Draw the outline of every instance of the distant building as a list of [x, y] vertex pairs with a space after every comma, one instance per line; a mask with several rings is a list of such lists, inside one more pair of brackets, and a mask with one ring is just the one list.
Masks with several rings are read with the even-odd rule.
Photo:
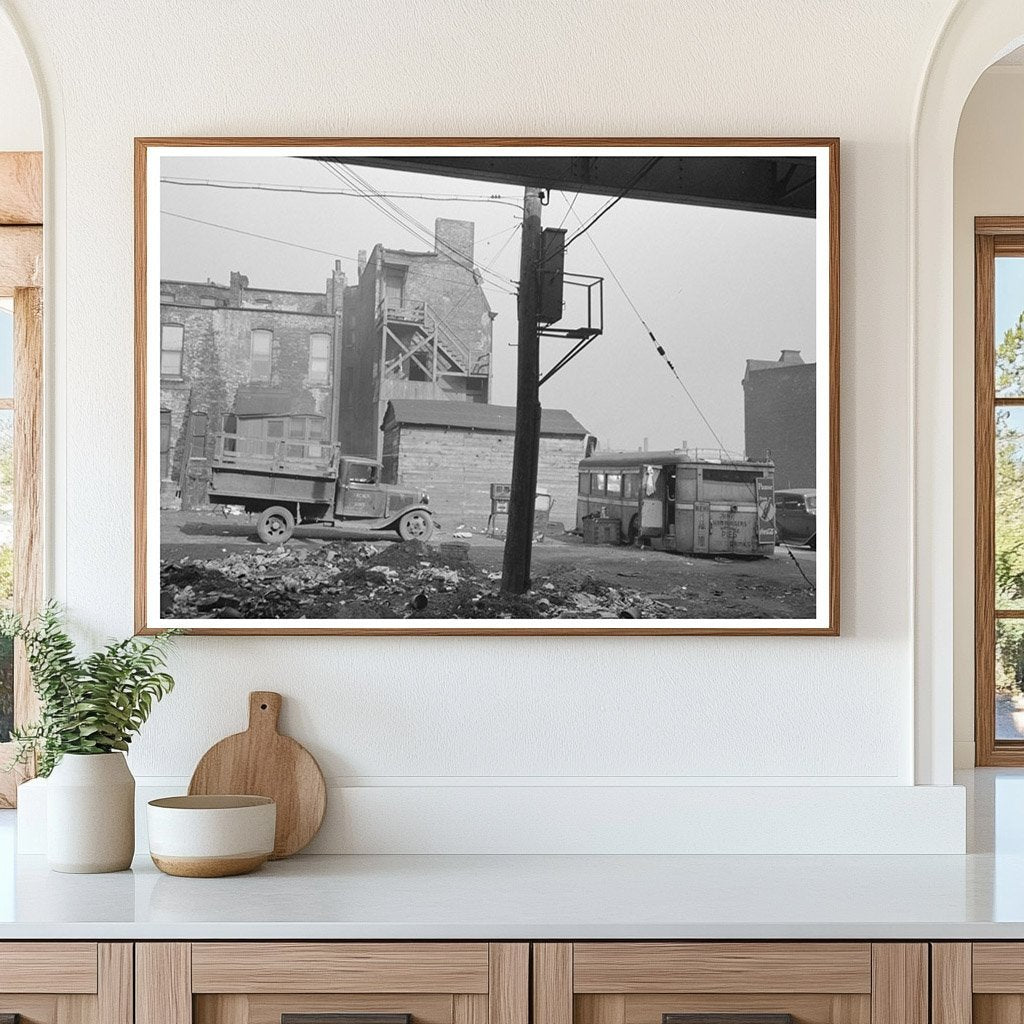
[[213, 435], [225, 428], [258, 442], [335, 439], [339, 414], [337, 372], [346, 279], [337, 262], [332, 276], [327, 279], [324, 292], [312, 293], [250, 287], [247, 276], [232, 271], [229, 284], [161, 280], [160, 392], [161, 406], [161, 475], [167, 497], [179, 494], [186, 508], [205, 499], [207, 461], [213, 453]]
[[777, 361], [748, 359], [742, 384], [744, 389], [745, 451], [748, 458], [762, 459], [768, 451], [775, 464], [775, 488], [814, 488], [816, 484], [816, 363], [804, 363], [799, 350], [783, 350]]
[[[424, 490], [430, 495], [431, 508], [447, 530], [462, 523], [483, 529], [490, 513], [490, 484], [511, 482], [515, 423], [515, 407], [437, 400], [392, 399], [388, 402], [382, 424], [384, 481]], [[538, 490], [545, 490], [554, 497], [551, 519], [573, 525], [575, 521], [579, 461], [585, 457], [588, 432], [568, 411], [557, 409], [543, 409], [539, 453]]]
[[467, 221], [437, 218], [433, 250], [423, 252], [389, 249], [378, 243], [367, 260], [361, 252], [358, 284], [350, 288], [346, 305], [340, 426], [340, 441], [348, 452], [380, 458], [382, 441], [380, 427], [388, 401], [395, 399], [445, 400], [463, 403], [488, 403], [491, 391], [492, 312], [482, 287], [482, 279], [474, 265], [474, 223]]

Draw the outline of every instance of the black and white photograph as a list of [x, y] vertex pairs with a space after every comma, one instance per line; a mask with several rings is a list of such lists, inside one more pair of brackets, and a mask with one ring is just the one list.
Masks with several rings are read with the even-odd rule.
[[586, 141], [445, 143], [138, 139], [138, 608], [143, 631], [180, 627], [199, 632], [834, 633], [837, 629], [837, 145], [834, 140]]

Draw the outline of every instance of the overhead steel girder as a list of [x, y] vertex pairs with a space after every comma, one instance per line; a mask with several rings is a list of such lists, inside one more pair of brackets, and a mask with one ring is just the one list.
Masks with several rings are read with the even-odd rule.
[[816, 162], [814, 156], [663, 156], [630, 187], [654, 154], [649, 152], [638, 156], [434, 156], [370, 157], [326, 156], [313, 158], [327, 162], [370, 166], [524, 186], [528, 185], [562, 191], [617, 195], [628, 189], [630, 198], [803, 217], [816, 216]]

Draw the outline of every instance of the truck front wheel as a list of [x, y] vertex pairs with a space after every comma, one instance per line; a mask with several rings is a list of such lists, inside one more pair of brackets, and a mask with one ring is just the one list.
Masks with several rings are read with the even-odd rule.
[[282, 506], [274, 506], [263, 511], [257, 520], [256, 531], [259, 539], [266, 544], [284, 544], [292, 535], [295, 524], [294, 516], [288, 509]]
[[433, 522], [429, 513], [419, 510], [415, 510], [403, 515], [399, 521], [397, 529], [400, 536], [404, 541], [419, 541], [424, 542], [428, 541], [433, 531]]

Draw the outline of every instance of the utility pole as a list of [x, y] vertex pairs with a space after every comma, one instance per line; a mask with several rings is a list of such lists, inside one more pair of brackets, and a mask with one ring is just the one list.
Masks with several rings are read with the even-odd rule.
[[524, 192], [524, 200], [518, 305], [517, 394], [515, 435], [508, 526], [504, 551], [501, 591], [506, 594], [523, 594], [530, 588], [533, 524], [537, 481], [541, 415], [539, 396], [539, 351], [538, 314], [540, 305], [541, 215], [541, 189], [528, 185]]

